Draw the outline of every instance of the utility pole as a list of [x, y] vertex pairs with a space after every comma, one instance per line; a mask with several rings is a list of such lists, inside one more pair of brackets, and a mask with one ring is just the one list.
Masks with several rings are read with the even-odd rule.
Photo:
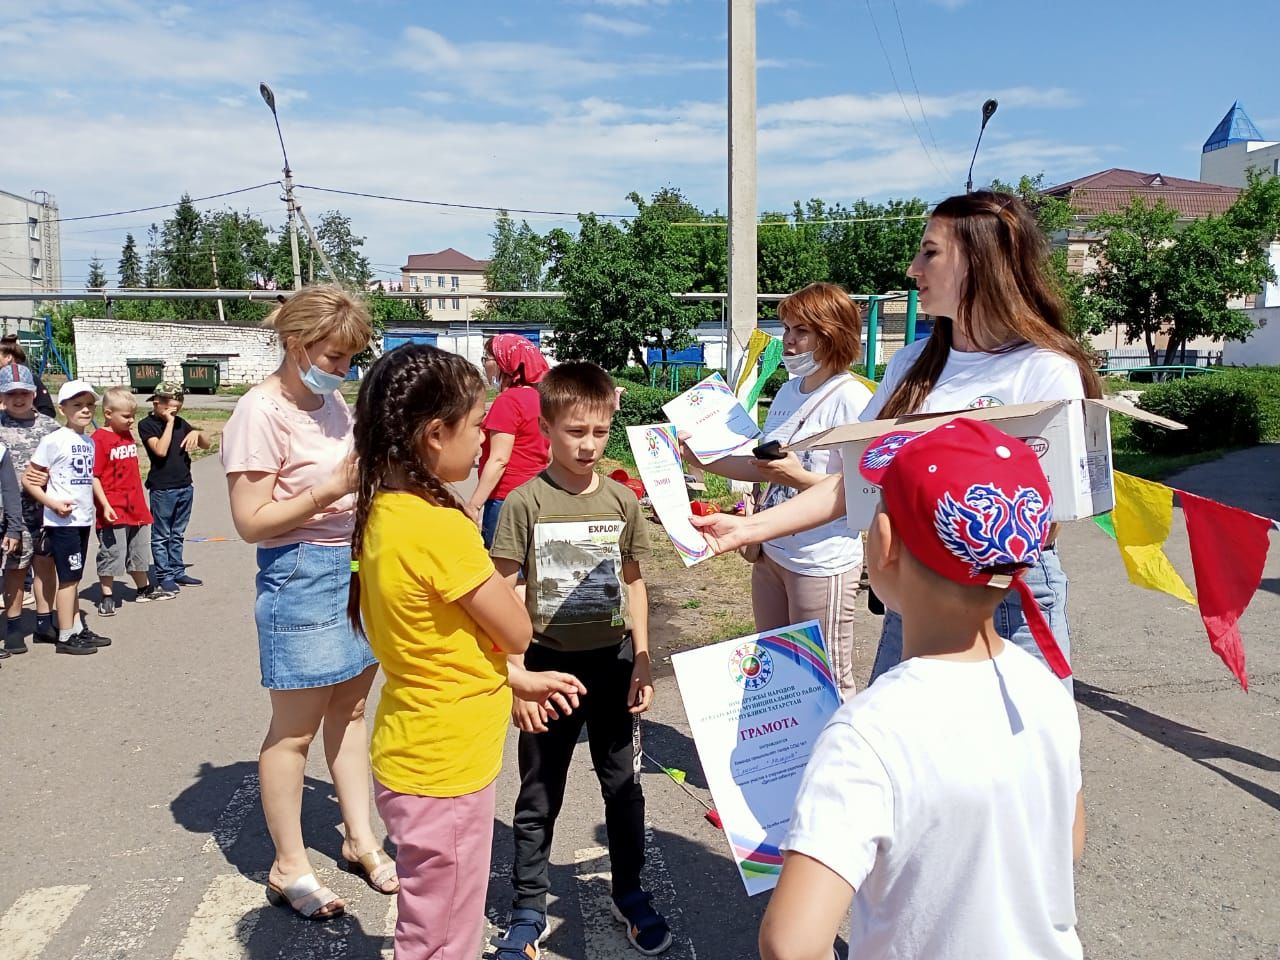
[[[216, 255], [216, 249], [211, 246], [211, 254], [213, 277], [216, 290], [220, 290], [220, 284], [218, 274], [218, 269]], [[220, 297], [216, 302], [219, 320], [222, 325], [226, 323], [223, 301]]]
[[742, 372], [739, 368], [745, 355], [746, 344], [757, 324], [757, 157], [756, 124], [756, 0], [728, 0], [729, 116], [728, 132], [729, 260], [728, 306], [730, 333], [727, 345], [726, 368], [735, 383]]
[[297, 220], [300, 210], [295, 200], [292, 174], [280, 127], [274, 94], [270, 87], [265, 83], [260, 83], [260, 95], [272, 113], [281, 147], [284, 164], [283, 175], [284, 199], [287, 205], [293, 273], [293, 289], [298, 290], [302, 285], [297, 230]]

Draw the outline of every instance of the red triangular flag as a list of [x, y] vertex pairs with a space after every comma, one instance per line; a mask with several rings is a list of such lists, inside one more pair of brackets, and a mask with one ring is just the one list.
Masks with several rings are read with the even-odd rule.
[[1237, 622], [1259, 587], [1268, 551], [1272, 520], [1179, 490], [1187, 529], [1200, 611], [1213, 650], [1237, 678], [1247, 693], [1248, 687], [1244, 650]]

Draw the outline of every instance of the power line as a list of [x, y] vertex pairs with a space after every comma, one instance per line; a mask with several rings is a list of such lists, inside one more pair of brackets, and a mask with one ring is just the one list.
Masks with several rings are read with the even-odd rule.
[[915, 120], [908, 107], [895, 73], [894, 68], [876, 21], [870, 0], [865, 0], [866, 5], [872, 25], [891, 77], [894, 86], [908, 120], [927, 158], [941, 177], [949, 179], [948, 175], [941, 169], [920, 132]]
[[[309, 185], [297, 184], [296, 189], [309, 190], [334, 194], [415, 204], [429, 206], [464, 210], [483, 211], [492, 213], [505, 212], [509, 214], [535, 215], [572, 218], [584, 215], [578, 212], [539, 210], [487, 205], [458, 203], [393, 196]], [[615, 219], [633, 219], [637, 214], [593, 213], [596, 217]]]
[[914, 73], [900, 16], [897, 0], [891, 1], [909, 75], [915, 94], [919, 110], [935, 152], [947, 171], [948, 180], [951, 176], [950, 168], [938, 145], [925, 111], [922, 99]]
[[[40, 221], [40, 223], [63, 223], [107, 218], [171, 208], [179, 205], [183, 202], [181, 199], [177, 201], [106, 213], [68, 217], [62, 217]], [[278, 186], [280, 181], [269, 181], [255, 185], [205, 196], [186, 199], [191, 204], [254, 191], [270, 186]], [[0, 222], [0, 226], [27, 226], [29, 221], [20, 221]]]

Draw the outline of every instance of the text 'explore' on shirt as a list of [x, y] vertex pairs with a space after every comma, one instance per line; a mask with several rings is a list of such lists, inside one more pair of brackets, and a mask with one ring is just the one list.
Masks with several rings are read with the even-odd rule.
[[164, 456], [158, 455], [151, 449], [150, 440], [161, 438], [166, 428], [165, 419], [153, 413], [142, 419], [138, 426], [139, 436], [147, 452], [150, 462], [150, 468], [146, 482], [148, 488], [154, 490], [180, 489], [192, 485], [191, 462], [190, 454], [182, 448], [182, 441], [194, 430], [182, 416], [175, 416], [170, 443]]
[[848, 960], [914, 956], [934, 960], [1079, 960], [1083, 952], [1077, 935], [1073, 880], [1073, 824], [1081, 782], [1079, 721], [1071, 695], [1034, 657], [1007, 641], [996, 658], [975, 662], [914, 657], [899, 664], [846, 703], [835, 714], [817, 740], [799, 788], [784, 848], [818, 860], [856, 890], [851, 912]]
[[53, 500], [73, 502], [74, 506], [72, 513], [64, 518], [46, 505], [43, 515], [43, 525], [51, 527], [92, 527], [95, 519], [93, 487], [95, 452], [94, 444], [84, 435], [64, 426], [42, 438], [31, 458], [31, 463], [48, 471], [49, 475], [46, 492]]
[[[833, 388], [828, 381], [807, 395], [801, 388], [802, 378], [792, 378], [780, 388], [771, 405], [764, 426], [764, 441], [777, 440], [785, 446], [834, 427], [858, 421], [872, 395], [866, 386], [852, 376], [844, 376], [844, 382]], [[832, 577], [861, 565], [863, 556], [861, 537], [850, 533], [847, 521], [841, 518], [816, 528], [765, 542], [764, 549], [770, 558], [783, 567], [797, 574], [818, 577]], [[807, 470], [821, 474], [840, 474], [844, 468], [839, 449], [828, 448], [797, 451], [796, 455]], [[798, 492], [795, 488], [773, 485], [768, 491], [761, 509], [768, 509], [788, 500]], [[813, 395], [825, 390], [829, 391], [809, 412], [803, 409]], [[803, 412], [807, 415], [800, 427], [800, 416]]]
[[608, 477], [599, 476], [596, 490], [575, 495], [557, 486], [545, 472], [514, 490], [503, 502], [491, 556], [522, 563], [526, 578], [526, 604], [533, 624], [534, 641], [553, 649], [570, 652], [604, 648], [621, 642], [631, 629], [631, 617], [622, 568], [623, 562], [639, 560], [650, 552], [647, 527], [634, 492]]
[[506, 657], [458, 601], [495, 574], [476, 524], [458, 509], [433, 505], [415, 494], [383, 491], [374, 497], [365, 531], [359, 571], [362, 619], [369, 642], [386, 678], [376, 713], [371, 742], [371, 767], [380, 783], [399, 793], [434, 797], [456, 797], [483, 789], [498, 775], [511, 708], [511, 691], [507, 684]]
[[[919, 409], [909, 412], [927, 414], [1046, 401], [1083, 399], [1085, 394], [1079, 368], [1074, 360], [1050, 350], [1026, 344], [1004, 352], [968, 352], [951, 349], [940, 378]], [[890, 360], [883, 380], [860, 418], [865, 421], [881, 418], [881, 411], [929, 341], [920, 340], [898, 351]]]

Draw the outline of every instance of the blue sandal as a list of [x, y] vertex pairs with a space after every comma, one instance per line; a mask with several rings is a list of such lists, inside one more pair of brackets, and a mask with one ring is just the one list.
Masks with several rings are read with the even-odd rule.
[[652, 895], [639, 889], [611, 901], [613, 917], [627, 926], [627, 937], [633, 947], [646, 956], [655, 956], [667, 950], [672, 945], [672, 937], [667, 921], [652, 907]]

